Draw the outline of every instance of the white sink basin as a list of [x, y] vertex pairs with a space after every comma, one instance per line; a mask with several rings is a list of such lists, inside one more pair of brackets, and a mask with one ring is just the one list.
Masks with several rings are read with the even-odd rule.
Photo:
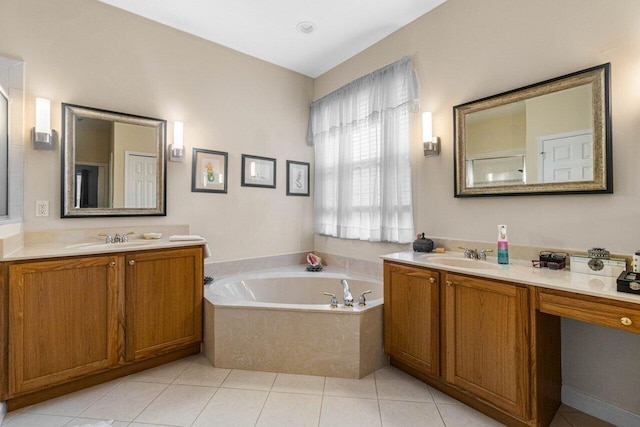
[[149, 245], [154, 242], [147, 240], [134, 240], [134, 241], [106, 244], [108, 243], [98, 243], [92, 242], [67, 245], [65, 248], [68, 249], [89, 249], [87, 250], [102, 249], [116, 250], [119, 248], [123, 248], [140, 247]]
[[463, 268], [473, 269], [494, 270], [500, 270], [500, 265], [483, 261], [465, 258], [449, 257], [444, 257], [429, 255], [424, 255], [423, 258], [425, 258], [427, 262], [444, 266]]

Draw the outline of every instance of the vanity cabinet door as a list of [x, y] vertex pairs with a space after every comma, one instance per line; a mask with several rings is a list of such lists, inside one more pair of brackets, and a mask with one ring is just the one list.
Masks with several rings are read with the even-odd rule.
[[427, 374], [435, 376], [439, 374], [439, 272], [421, 268], [417, 268], [385, 262], [384, 271], [384, 308], [385, 330], [385, 352], [391, 356]]
[[9, 394], [13, 395], [39, 389], [110, 368], [117, 364], [118, 339], [118, 312], [120, 279], [117, 256], [96, 256], [92, 257], [47, 261], [29, 262], [9, 265]]
[[522, 419], [527, 419], [529, 408], [529, 302], [527, 289], [516, 285], [452, 274], [447, 274], [445, 278], [446, 365], [445, 373], [446, 381], [471, 392], [480, 398]]
[[192, 248], [136, 252], [126, 256], [125, 265], [126, 270], [125, 287], [126, 300], [125, 315], [125, 352], [127, 361], [134, 361], [149, 358], [202, 340], [203, 257], [201, 247]]

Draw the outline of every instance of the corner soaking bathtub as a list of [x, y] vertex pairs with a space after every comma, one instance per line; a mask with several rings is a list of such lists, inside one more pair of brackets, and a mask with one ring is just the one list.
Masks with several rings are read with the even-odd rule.
[[[387, 364], [388, 360], [383, 351], [383, 289], [381, 281], [348, 275], [340, 271], [328, 269], [319, 273], [306, 272], [303, 265], [217, 279], [205, 288], [205, 334], [203, 352], [215, 367], [352, 378], [361, 378]], [[341, 279], [348, 280], [354, 299], [354, 307], [343, 307]], [[330, 308], [330, 297], [324, 296], [324, 291], [337, 294], [339, 308]], [[371, 290], [365, 306], [358, 306], [358, 296], [366, 290]]]

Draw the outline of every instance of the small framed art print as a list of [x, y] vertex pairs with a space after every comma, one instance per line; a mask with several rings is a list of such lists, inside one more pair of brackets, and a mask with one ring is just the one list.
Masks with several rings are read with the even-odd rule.
[[276, 159], [242, 154], [241, 186], [272, 188], [276, 188]]
[[310, 192], [309, 191], [310, 164], [308, 163], [287, 160], [287, 189], [286, 194], [289, 196], [309, 196]]
[[194, 148], [192, 162], [192, 181], [191, 192], [198, 192], [227, 193], [227, 180], [228, 158], [228, 153], [224, 152]]

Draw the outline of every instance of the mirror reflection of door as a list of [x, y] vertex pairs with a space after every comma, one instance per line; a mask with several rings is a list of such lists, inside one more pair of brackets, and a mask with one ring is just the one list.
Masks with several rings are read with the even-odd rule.
[[593, 180], [593, 132], [589, 129], [582, 131], [570, 132], [561, 134], [544, 136], [539, 138], [539, 147], [540, 159], [538, 172], [541, 182], [545, 183], [556, 182], [565, 182], [588, 181]]
[[151, 208], [155, 206], [156, 201], [156, 178], [157, 156], [147, 153], [143, 153], [127, 151], [125, 153], [125, 208]]

